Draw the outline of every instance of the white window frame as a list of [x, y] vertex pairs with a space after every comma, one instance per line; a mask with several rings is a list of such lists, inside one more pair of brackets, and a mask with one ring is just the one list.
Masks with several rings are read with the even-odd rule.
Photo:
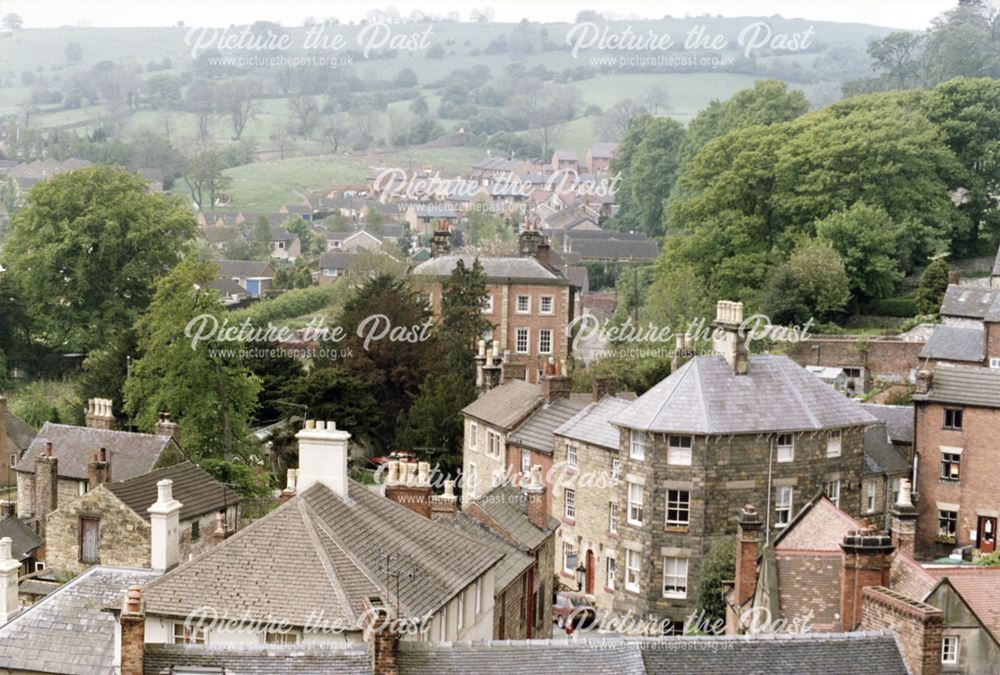
[[[665, 527], [670, 528], [688, 528], [690, 524], [691, 501], [690, 496], [690, 490], [674, 489], [667, 489], [665, 496]], [[687, 519], [683, 521], [679, 520], [670, 520], [669, 514], [672, 509], [676, 511], [684, 510], [687, 514]], [[674, 500], [671, 500], [671, 493], [675, 493], [678, 498]], [[680, 499], [682, 494], [687, 498], [682, 501]]]
[[[550, 295], [545, 295], [539, 297], [539, 314], [544, 315], [554, 315], [554, 296]], [[549, 306], [548, 310], [544, 309], [547, 301]]]
[[573, 468], [578, 468], [578, 454], [577, 447], [571, 443], [567, 443], [566, 448], [567, 452], [566, 459], [567, 466]]
[[575, 491], [571, 489], [564, 489], [564, 517], [569, 520], [575, 520]]
[[[794, 457], [795, 443], [793, 434], [778, 434], [776, 441], [777, 450], [776, 453], [776, 460], [780, 463], [790, 462], [794, 461]], [[788, 439], [791, 443], [782, 443], [783, 439]]]
[[[692, 463], [693, 437], [680, 435], [668, 435], [668, 451], [667, 456], [668, 464], [682, 466], [690, 466]], [[685, 448], [682, 442], [685, 438], [688, 444]]]
[[831, 432], [827, 439], [827, 443], [826, 456], [829, 458], [840, 457], [842, 453], [842, 430], [836, 430]]
[[955, 635], [942, 636], [941, 657], [941, 663], [947, 665], [957, 665], [959, 661], [960, 637]]
[[647, 441], [645, 433], [637, 430], [631, 430], [630, 435], [629, 454], [630, 458], [639, 461], [644, 461], [647, 447]]
[[[794, 489], [790, 486], [779, 486], [776, 488], [775, 505], [775, 528], [781, 528], [785, 527], [790, 523], [792, 516], [792, 509], [794, 498]], [[787, 502], [781, 498], [783, 495], [787, 495]]]
[[528, 354], [530, 350], [530, 328], [525, 327], [521, 327], [515, 329], [515, 353], [520, 354]]
[[475, 463], [468, 463], [468, 472], [464, 478], [468, 478], [468, 482], [467, 486], [463, 481], [463, 492], [467, 495], [469, 499], [476, 499], [477, 468]]
[[572, 542], [563, 541], [563, 550], [562, 554], [563, 562], [563, 572], [570, 574], [575, 574], [575, 564], [570, 566], [570, 555], [576, 555], [575, 547]]
[[626, 549], [626, 565], [625, 590], [633, 592], [640, 593], [641, 556], [640, 552], [630, 549]]
[[438, 633], [439, 641], [445, 641], [447, 637], [448, 609], [447, 604], [442, 610], [439, 617], [439, 629]]
[[839, 480], [827, 481], [824, 491], [828, 499], [832, 502], [839, 508], [840, 504], [841, 481]]
[[989, 362], [989, 368], [1000, 369], [1000, 357], [990, 357]]
[[478, 448], [478, 424], [475, 422], [470, 422], [469, 429], [469, 439], [468, 448], [475, 450]]
[[475, 596], [475, 615], [477, 616], [481, 613], [482, 609], [482, 592], [483, 588], [482, 577], [476, 579], [475, 584], [474, 590]]
[[618, 533], [619, 522], [618, 503], [616, 502], [609, 502], [609, 520], [608, 529], [609, 533], [614, 534]]
[[502, 453], [502, 438], [500, 434], [491, 430], [487, 430], [487, 455], [495, 459], [501, 458]]
[[866, 482], [865, 495], [865, 513], [873, 513], [875, 510], [876, 504], [877, 484], [873, 481]]
[[606, 559], [606, 582], [605, 587], [609, 590], [615, 590], [617, 567], [615, 556], [608, 556]]
[[[522, 315], [530, 315], [531, 311], [531, 296], [529, 295], [520, 294], [515, 297], [515, 313]], [[522, 309], [522, 300], [525, 300], [524, 309]]]
[[[683, 599], [687, 597], [689, 561], [687, 557], [663, 557], [663, 577], [662, 594], [664, 598]], [[673, 589], [668, 591], [668, 578], [672, 582], [670, 585]]]
[[[629, 525], [642, 526], [644, 515], [644, 494], [643, 496], [644, 487], [638, 483], [628, 481], [627, 488], [628, 501], [626, 518]], [[637, 518], [632, 517], [637, 514]]]
[[9, 466], [13, 468], [17, 465], [18, 457], [17, 453], [11, 453], [9, 462]]
[[207, 635], [204, 627], [194, 626], [190, 627], [186, 627], [184, 622], [173, 622], [170, 636], [172, 644], [207, 644]]
[[520, 465], [522, 474], [529, 474], [531, 469], [531, 454], [529, 450], [522, 449], [520, 453]]
[[553, 347], [552, 335], [553, 331], [550, 329], [540, 329], [538, 332], [538, 354], [552, 354], [552, 345]]

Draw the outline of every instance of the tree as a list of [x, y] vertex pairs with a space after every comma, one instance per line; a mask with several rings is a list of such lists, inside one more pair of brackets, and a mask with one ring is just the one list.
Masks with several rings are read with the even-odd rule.
[[320, 121], [320, 110], [315, 98], [311, 96], [302, 95], [290, 99], [288, 105], [291, 112], [298, 123], [296, 131], [298, 135], [304, 138], [311, 136], [316, 129]]
[[726, 615], [726, 607], [722, 592], [724, 581], [733, 579], [736, 573], [735, 537], [725, 537], [712, 545], [702, 562], [698, 584], [698, 598], [696, 609], [704, 612], [703, 620], [707, 622], [725, 621]]
[[850, 283], [843, 259], [829, 243], [820, 240], [806, 239], [799, 243], [787, 262], [787, 267], [803, 300], [815, 316], [825, 319], [843, 310], [851, 299]]
[[191, 333], [196, 336], [202, 325], [210, 328], [212, 321], [220, 321], [224, 312], [217, 293], [207, 286], [216, 278], [216, 268], [210, 263], [186, 259], [157, 283], [156, 292], [148, 311], [136, 324], [139, 355], [125, 384], [125, 409], [140, 429], [151, 432], [161, 412], [169, 412], [178, 423], [181, 445], [192, 458], [247, 459], [256, 454], [258, 449], [251, 433], [251, 425], [260, 389], [259, 379], [230, 351], [240, 349], [241, 343], [224, 342], [212, 336], [196, 343], [187, 332], [189, 324], [196, 326]]
[[462, 448], [464, 425], [461, 410], [475, 399], [478, 394], [474, 379], [459, 370], [428, 375], [412, 405], [407, 411], [397, 439], [397, 446], [417, 452], [421, 458], [430, 462], [445, 475], [458, 475], [462, 466]]
[[409, 108], [410, 112], [420, 117], [426, 116], [429, 112], [429, 106], [427, 100], [424, 96], [419, 96], [411, 102]]
[[78, 395], [81, 401], [86, 401], [92, 398], [110, 398], [115, 404], [114, 415], [120, 419], [123, 414], [123, 392], [131, 362], [138, 356], [138, 340], [136, 331], [131, 327], [120, 333], [107, 345], [90, 352], [84, 362], [77, 386]]
[[185, 98], [187, 109], [196, 116], [199, 142], [205, 143], [209, 136], [209, 125], [212, 113], [216, 108], [215, 89], [211, 82], [201, 79], [197, 79], [188, 88]]
[[475, 381], [475, 358], [477, 343], [484, 334], [494, 328], [491, 322], [481, 313], [488, 294], [483, 268], [477, 257], [471, 267], [466, 267], [463, 261], [459, 260], [448, 278], [442, 283], [441, 296], [441, 313], [438, 333], [440, 343], [444, 353], [444, 367], [447, 372], [458, 373], [470, 381]]
[[152, 300], [154, 280], [174, 267], [197, 225], [187, 206], [178, 197], [149, 193], [145, 180], [119, 168], [96, 166], [54, 176], [34, 187], [28, 194], [25, 208], [15, 215], [5, 252], [10, 274], [20, 290], [38, 340], [57, 349], [85, 352], [107, 344], [115, 335], [132, 325]]
[[810, 311], [799, 285], [798, 280], [787, 264], [771, 269], [761, 295], [760, 303], [766, 316], [776, 325], [800, 325], [809, 318]]
[[256, 89], [249, 79], [230, 79], [221, 86], [221, 90], [215, 98], [216, 105], [220, 107], [220, 111], [229, 116], [235, 139], [240, 140], [247, 124], [255, 115], [255, 106], [254, 93]]
[[619, 228], [641, 231], [652, 237], [664, 234], [664, 204], [669, 198], [675, 182], [678, 166], [678, 155], [685, 133], [683, 127], [673, 119], [642, 116], [632, 119], [612, 169], [621, 172], [620, 196], [622, 213]]
[[817, 235], [839, 253], [843, 261], [855, 299], [866, 300], [888, 297], [902, 278], [896, 260], [895, 225], [885, 210], [880, 207], [872, 207], [859, 201], [849, 209], [837, 212], [816, 223]]
[[876, 40], [870, 44], [867, 51], [872, 60], [872, 66], [885, 81], [889, 88], [901, 89], [920, 86], [924, 80], [923, 63], [923, 49], [926, 41], [924, 36], [908, 31], [899, 31], [888, 34], [880, 40]]
[[[356, 442], [369, 447], [380, 445], [385, 431], [384, 412], [380, 403], [369, 386], [360, 378], [337, 366], [323, 366], [312, 370], [296, 379], [290, 384], [288, 392], [291, 400], [298, 405], [305, 407], [305, 414], [321, 419], [334, 420], [340, 428], [349, 430]], [[295, 414], [302, 415], [303, 411], [288, 408], [285, 415]]]
[[81, 44], [76, 41], [71, 41], [66, 46], [64, 54], [68, 62], [72, 64], [79, 64], [83, 59], [83, 53]]
[[192, 198], [199, 210], [214, 208], [217, 196], [231, 185], [231, 178], [225, 174], [226, 164], [220, 152], [214, 148], [198, 153], [188, 164], [184, 179], [191, 193]]
[[939, 310], [949, 283], [949, 266], [944, 258], [937, 258], [928, 265], [921, 276], [916, 293], [916, 300], [918, 312], [925, 315], [937, 314]]
[[23, 29], [24, 23], [22, 18], [20, 15], [13, 13], [9, 13], [3, 17], [2, 22], [4, 29], [11, 31], [19, 31]]

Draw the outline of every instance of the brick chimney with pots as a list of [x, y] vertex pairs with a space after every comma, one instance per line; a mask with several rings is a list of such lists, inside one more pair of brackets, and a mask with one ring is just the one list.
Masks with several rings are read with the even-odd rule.
[[172, 491], [173, 480], [163, 479], [157, 482], [158, 500], [146, 510], [150, 515], [151, 568], [155, 570], [166, 571], [176, 566], [179, 560], [179, 539], [180, 533], [179, 514], [183, 504], [173, 498]]
[[99, 398], [92, 398], [88, 400], [87, 410], [85, 416], [85, 425], [90, 428], [110, 430], [115, 428], [115, 419], [113, 415], [113, 403], [111, 399]]
[[0, 538], [0, 625], [6, 624], [20, 609], [18, 595], [18, 576], [20, 568], [20, 562], [14, 558], [12, 551], [13, 543], [11, 537]]
[[451, 228], [445, 220], [439, 220], [435, 230], [432, 235], [430, 245], [431, 257], [437, 257], [448, 256], [451, 252], [451, 236], [452, 238]]
[[600, 401], [607, 396], [612, 396], [616, 395], [618, 387], [618, 382], [616, 378], [612, 377], [594, 377], [592, 384], [592, 399], [595, 403]]
[[873, 530], [862, 530], [848, 533], [841, 544], [842, 556], [840, 617], [842, 631], [854, 631], [862, 619], [862, 592], [865, 587], [888, 586], [893, 547], [890, 534]]
[[550, 358], [544, 367], [543, 374], [539, 379], [540, 392], [546, 404], [550, 404], [560, 397], [569, 398], [571, 391], [571, 378], [562, 373], [561, 364]]
[[933, 375], [931, 371], [925, 370], [919, 370], [916, 375], [916, 379], [915, 394], [926, 394], [928, 393], [932, 383]]
[[43, 451], [36, 457], [35, 464], [33, 514], [36, 530], [44, 538], [46, 515], [58, 507], [58, 458], [53, 455], [53, 447], [51, 442], [46, 442]]
[[744, 316], [744, 310], [743, 303], [722, 300], [717, 303], [717, 317], [713, 324], [716, 329], [713, 333], [713, 350], [715, 354], [724, 357], [735, 375], [746, 375], [748, 371], [748, 352], [744, 335], [740, 334]]
[[91, 490], [102, 484], [106, 483], [110, 481], [110, 466], [107, 457], [107, 452], [106, 448], [101, 448], [98, 453], [94, 453], [92, 460], [88, 465], [88, 490]]
[[388, 464], [387, 480], [384, 486], [384, 496], [389, 499], [414, 512], [429, 519], [432, 513], [431, 502], [430, 465], [426, 462], [398, 462], [392, 459]]
[[128, 588], [119, 617], [120, 633], [120, 675], [143, 675], [144, 669], [144, 628], [145, 624], [144, 605], [141, 586], [133, 585]]
[[444, 480], [444, 494], [432, 496], [431, 501], [431, 510], [433, 518], [447, 518], [454, 519], [457, 515], [457, 497], [454, 492], [455, 480]]
[[540, 247], [546, 245], [545, 238], [537, 228], [537, 224], [525, 222], [523, 230], [519, 233], [518, 240], [518, 252], [520, 257], [536, 257]]
[[747, 503], [741, 510], [737, 517], [736, 563], [734, 592], [736, 602], [741, 609], [753, 597], [756, 590], [757, 578], [757, 561], [760, 550], [762, 523], [760, 515], [754, 505]]
[[885, 631], [890, 630], [894, 633], [909, 671], [913, 675], [940, 675], [942, 671], [941, 652], [944, 612], [940, 609], [919, 601], [914, 600], [881, 586], [873, 586], [863, 589], [863, 614], [860, 629], [866, 631]]
[[155, 435], [169, 436], [178, 442], [179, 432], [179, 425], [171, 420], [169, 412], [161, 412], [155, 428]]
[[365, 614], [369, 623], [365, 630], [371, 661], [371, 675], [399, 675], [400, 671], [398, 663], [400, 634], [398, 625], [400, 620], [390, 620], [384, 607], [377, 606]]
[[300, 494], [316, 483], [321, 483], [343, 499], [348, 499], [348, 460], [350, 433], [337, 429], [334, 421], [306, 420], [305, 427], [295, 435], [298, 441], [299, 459], [298, 475], [296, 489]]
[[543, 481], [541, 465], [533, 465], [530, 470], [530, 480], [521, 488], [526, 497], [526, 508], [529, 521], [539, 529], [548, 530], [549, 516], [546, 501], [546, 489]]
[[912, 559], [914, 555], [915, 543], [915, 526], [918, 513], [916, 507], [912, 504], [911, 493], [911, 482], [907, 479], [901, 479], [897, 500], [890, 510], [890, 530], [893, 544], [898, 554], [905, 554]]

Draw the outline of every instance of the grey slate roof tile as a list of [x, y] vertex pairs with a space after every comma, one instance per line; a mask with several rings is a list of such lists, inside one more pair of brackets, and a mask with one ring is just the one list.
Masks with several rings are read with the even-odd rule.
[[941, 324], [935, 327], [928, 341], [920, 353], [920, 359], [931, 359], [955, 361], [981, 363], [984, 357], [985, 341], [985, 330], [982, 324], [972, 326]]
[[0, 539], [7, 537], [12, 539], [12, 554], [15, 560], [23, 561], [33, 551], [44, 543], [44, 539], [37, 534], [32, 527], [22, 520], [14, 516], [10, 516], [0, 520]]
[[341, 645], [325, 646], [313, 644], [306, 647], [302, 645], [234, 646], [201, 646], [162, 644], [147, 644], [144, 661], [144, 674], [151, 675], [174, 672], [170, 668], [214, 668], [229, 675], [367, 675], [372, 672], [370, 658], [364, 645]]
[[912, 465], [892, 443], [885, 425], [880, 423], [865, 430], [864, 441], [865, 475], [882, 474], [896, 474], [909, 473], [912, 469]]
[[983, 319], [1000, 294], [998, 290], [988, 288], [948, 285], [940, 310], [941, 316], [962, 318]]
[[463, 409], [462, 413], [502, 429], [509, 429], [520, 423], [526, 416], [543, 402], [538, 386], [522, 380], [511, 380], [489, 390]]
[[508, 436], [508, 443], [550, 454], [554, 451], [554, 441], [553, 432], [584, 408], [592, 399], [591, 394], [571, 394], [570, 398], [561, 397], [548, 404], [536, 409], [529, 417]]
[[934, 370], [930, 389], [926, 395], [916, 394], [914, 400], [919, 401], [924, 400], [934, 402], [951, 403], [992, 408], [1000, 408], [1000, 369], [965, 366], [956, 366], [945, 364], [939, 366]]
[[528, 517], [526, 498], [519, 488], [509, 483], [502, 483], [480, 497], [471, 501], [466, 508], [474, 506], [485, 512], [525, 550], [534, 550], [544, 542], [559, 525], [559, 519], [550, 517], [548, 529], [544, 530], [531, 523]]
[[896, 443], [912, 444], [914, 439], [914, 407], [910, 405], [886, 405], [863, 403], [862, 407], [880, 421], [886, 425], [891, 440]]
[[241, 501], [240, 495], [216, 480], [197, 465], [189, 461], [185, 461], [176, 465], [148, 473], [126, 481], [107, 483], [104, 487], [114, 494], [122, 502], [146, 520], [150, 519], [147, 509], [157, 500], [157, 482], [168, 478], [173, 481], [173, 497], [182, 503], [179, 519], [186, 520], [225, 508]]
[[269, 262], [265, 261], [248, 261], [217, 259], [212, 261], [218, 268], [218, 277], [223, 278], [250, 277], [273, 278], [274, 274], [273, 268]]
[[[559, 284], [569, 283], [565, 278], [543, 265], [532, 257], [481, 257], [479, 260], [483, 268], [487, 280], [510, 279], [518, 279]], [[441, 277], [450, 275], [460, 259], [467, 267], [471, 267], [477, 257], [472, 256], [439, 256], [417, 265], [412, 271], [412, 275], [420, 275]]]
[[590, 404], [554, 431], [557, 435], [613, 450], [618, 450], [620, 434], [618, 429], [609, 423], [610, 418], [625, 409], [632, 401], [612, 396], [608, 396], [598, 402]]
[[29, 425], [8, 410], [4, 410], [0, 412], [0, 429], [6, 429], [9, 438], [18, 449], [23, 451], [29, 447], [36, 434], [35, 430]]

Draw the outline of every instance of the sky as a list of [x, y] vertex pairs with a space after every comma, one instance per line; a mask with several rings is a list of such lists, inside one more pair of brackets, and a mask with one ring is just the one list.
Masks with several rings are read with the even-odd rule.
[[171, 26], [182, 20], [188, 25], [225, 26], [263, 20], [276, 21], [284, 25], [300, 25], [305, 17], [324, 18], [334, 16], [344, 22], [360, 20], [373, 7], [393, 6], [405, 16], [415, 9], [443, 15], [456, 10], [465, 20], [473, 8], [492, 7], [497, 21], [517, 21], [524, 17], [537, 21], [572, 21], [579, 10], [590, 9], [646, 18], [658, 18], [667, 14], [680, 17], [687, 15], [764, 16], [780, 14], [786, 18], [865, 23], [896, 28], [925, 29], [933, 17], [957, 4], [956, 0], [613, 0], [498, 0], [492, 3], [487, 0], [444, 0], [353, 2], [338, 0], [79, 0], [0, 0], [0, 14], [15, 12], [24, 18], [26, 28], [35, 28], [85, 24], [96, 26]]

